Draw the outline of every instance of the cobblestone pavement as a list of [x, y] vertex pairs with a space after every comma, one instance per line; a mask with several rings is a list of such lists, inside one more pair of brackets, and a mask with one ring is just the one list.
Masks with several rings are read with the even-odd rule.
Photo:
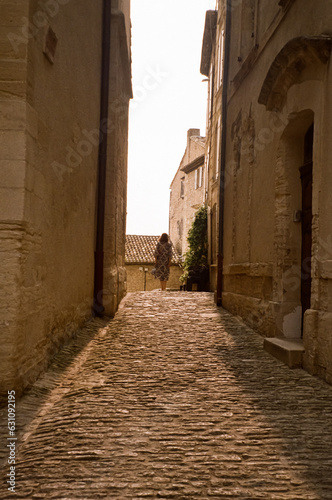
[[[211, 294], [182, 292], [144, 292], [127, 295], [114, 320], [104, 323], [99, 320], [86, 332], [73, 345], [58, 356], [50, 370], [18, 405], [17, 417], [21, 424], [16, 457], [16, 493], [8, 493], [5, 476], [8, 472], [8, 464], [3, 467], [1, 498], [90, 500], [103, 499], [228, 499], [303, 500], [332, 499], [332, 387], [300, 370], [291, 370], [265, 353], [262, 347], [262, 338], [226, 312], [215, 307]], [[60, 361], [71, 349], [76, 352], [72, 363]]]

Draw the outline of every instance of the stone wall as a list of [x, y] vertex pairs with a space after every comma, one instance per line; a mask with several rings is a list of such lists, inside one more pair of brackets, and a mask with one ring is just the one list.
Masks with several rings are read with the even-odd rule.
[[[0, 0], [1, 16], [0, 44], [2, 56], [0, 83], [0, 127], [1, 143], [5, 145], [0, 152], [0, 244], [3, 257], [1, 261], [1, 335], [0, 378], [1, 393], [14, 388], [18, 393], [35, 380], [61, 345], [91, 316], [93, 301], [96, 196], [98, 158], [101, 55], [102, 1], [79, 0], [46, 2], [34, 0], [23, 2]], [[113, 66], [110, 101], [111, 117], [122, 124], [114, 130], [109, 145], [108, 181], [109, 201], [106, 211], [105, 253], [106, 257], [105, 287], [112, 290], [112, 300], [107, 301], [107, 314], [113, 314], [124, 291], [124, 243], [128, 91], [124, 90], [117, 102], [119, 86], [128, 88], [128, 76], [120, 47], [119, 31], [113, 30], [111, 66]], [[116, 276], [110, 284], [109, 275]], [[127, 87], [122, 84], [126, 78]], [[117, 23], [113, 16], [112, 24]]]
[[[204, 159], [201, 165], [194, 170], [186, 174], [185, 181], [185, 212], [186, 216], [184, 220], [184, 233], [185, 237], [182, 244], [182, 253], [185, 253], [189, 248], [187, 239], [188, 233], [192, 226], [192, 224], [195, 218], [195, 215], [198, 210], [204, 203]], [[201, 186], [197, 187], [198, 178], [201, 174], [202, 180]]]
[[[144, 291], [144, 290], [149, 291], [157, 289], [160, 289], [160, 284], [159, 280], [155, 279], [151, 273], [154, 266], [153, 264], [126, 264], [127, 280], [127, 292]], [[179, 279], [182, 274], [182, 270], [179, 266], [175, 265], [171, 265], [170, 272], [170, 277], [167, 283], [167, 288], [170, 289], [179, 290], [181, 284]]]
[[[331, 247], [332, 220], [331, 215], [331, 173], [328, 166], [331, 162], [332, 150], [328, 137], [332, 112], [330, 51], [332, 42], [326, 34], [332, 31], [332, 14], [326, 2], [308, 0], [305, 11], [298, 0], [276, 4], [263, 15], [257, 12], [253, 35], [257, 43], [245, 50], [238, 36], [244, 19], [239, 5], [232, 10], [232, 18], [226, 157], [224, 238], [224, 281], [223, 304], [228, 310], [243, 317], [246, 322], [264, 335], [292, 337], [300, 337], [302, 333], [305, 348], [304, 367], [332, 383], [332, 348], [330, 331], [332, 326]], [[312, 211], [311, 306], [305, 313], [302, 330], [301, 325], [301, 224], [295, 214], [301, 209], [301, 183], [299, 169], [304, 163], [304, 135], [314, 122]]]
[[119, 11], [113, 10], [111, 29], [111, 63], [110, 86], [110, 108], [109, 112], [110, 128], [108, 135], [108, 163], [106, 181], [105, 240], [104, 257], [104, 279], [103, 302], [106, 314], [110, 316], [114, 315], [121, 300], [126, 292], [125, 247], [126, 221], [127, 193], [127, 173], [129, 97], [131, 97], [130, 70], [130, 51], [128, 35], [128, 31], [130, 24], [129, 11], [130, 1], [121, 0], [120, 7], [125, 10], [124, 15]]
[[17, 345], [12, 340], [17, 331], [18, 320], [20, 315], [21, 251], [26, 233], [24, 221], [24, 198], [26, 177], [25, 170], [25, 156], [27, 136], [25, 120], [27, 107], [26, 102], [26, 73], [28, 52], [26, 43], [21, 44], [14, 50], [7, 36], [11, 31], [20, 30], [22, 22], [22, 17], [28, 15], [29, 9], [28, 2], [14, 3], [9, 1], [1, 2], [0, 37], [0, 46], [2, 57], [1, 63], [0, 96], [1, 113], [0, 126], [1, 149], [0, 166], [1, 183], [0, 192], [0, 247], [1, 251], [0, 272], [1, 285], [0, 290], [0, 320], [1, 342], [2, 346], [0, 363], [2, 380], [8, 377], [12, 382], [14, 375], [11, 365], [17, 354]]
[[170, 198], [169, 221], [169, 235], [174, 247], [179, 254], [182, 255], [182, 249], [186, 236], [184, 226], [185, 221], [184, 218], [184, 192], [185, 174], [179, 168], [177, 171], [175, 176], [171, 185]]
[[[170, 238], [177, 252], [182, 256], [188, 249], [188, 245], [187, 238], [188, 232], [192, 225], [196, 211], [203, 204], [205, 199], [204, 188], [204, 160], [201, 165], [187, 173], [184, 169], [196, 159], [204, 154], [204, 138], [200, 137], [200, 129], [189, 129], [187, 132], [187, 142], [186, 149], [177, 171], [171, 184], [169, 226]], [[198, 187], [195, 182], [195, 175], [200, 175], [194, 172], [202, 167], [202, 185]]]
[[208, 77], [208, 95], [206, 136], [205, 153], [205, 178], [204, 182], [207, 193], [206, 200], [208, 211], [208, 260], [210, 275], [210, 290], [215, 292], [217, 287], [217, 264], [219, 244], [219, 202], [220, 180], [221, 142], [222, 123], [221, 119], [223, 78], [224, 22], [224, 15], [223, 2], [219, 0], [218, 12], [208, 11], [209, 15], [206, 19], [205, 29], [203, 39], [201, 66], [204, 76]]

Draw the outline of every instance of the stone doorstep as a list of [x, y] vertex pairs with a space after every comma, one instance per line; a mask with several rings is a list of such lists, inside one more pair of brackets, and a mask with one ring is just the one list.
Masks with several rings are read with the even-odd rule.
[[264, 349], [270, 354], [281, 361], [285, 363], [288, 367], [293, 368], [302, 368], [304, 348], [302, 339], [294, 338], [278, 338], [275, 337], [271, 338], [264, 338]]

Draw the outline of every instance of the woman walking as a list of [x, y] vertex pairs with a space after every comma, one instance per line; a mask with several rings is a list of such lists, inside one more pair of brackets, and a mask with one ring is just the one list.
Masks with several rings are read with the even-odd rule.
[[161, 290], [165, 292], [166, 288], [167, 280], [169, 279], [172, 254], [172, 245], [169, 241], [168, 235], [164, 232], [160, 237], [156, 247], [154, 255], [155, 257], [155, 268], [153, 273], [154, 277], [160, 280]]

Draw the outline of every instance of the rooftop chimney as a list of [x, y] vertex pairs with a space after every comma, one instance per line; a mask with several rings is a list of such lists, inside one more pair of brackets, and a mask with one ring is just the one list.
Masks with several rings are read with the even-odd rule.
[[196, 129], [192, 128], [187, 131], [187, 149], [189, 153], [190, 147], [190, 137], [195, 136], [200, 136], [200, 129]]

